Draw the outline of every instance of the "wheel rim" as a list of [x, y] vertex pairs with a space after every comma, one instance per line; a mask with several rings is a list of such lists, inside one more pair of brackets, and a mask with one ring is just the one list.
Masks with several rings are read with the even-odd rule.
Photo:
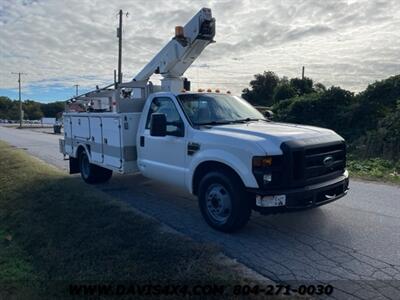
[[206, 195], [206, 206], [208, 214], [218, 223], [225, 223], [229, 217], [231, 213], [231, 199], [230, 195], [224, 186], [218, 183], [216, 183], [211, 185], [207, 190]]
[[90, 171], [89, 161], [88, 158], [86, 154], [82, 154], [81, 163], [81, 170], [82, 174], [86, 179], [89, 175]]

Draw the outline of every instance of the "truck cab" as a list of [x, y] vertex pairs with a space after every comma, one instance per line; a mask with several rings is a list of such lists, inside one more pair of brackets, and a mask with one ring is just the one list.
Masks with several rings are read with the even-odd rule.
[[[271, 122], [247, 102], [239, 97], [218, 93], [181, 93], [177, 94], [164, 92], [151, 95], [145, 104], [138, 128], [137, 140], [138, 150], [138, 169], [145, 176], [184, 188], [189, 192], [198, 196], [201, 210], [207, 222], [216, 229], [229, 231], [246, 224], [252, 209], [263, 213], [282, 212], [302, 208], [309, 208], [322, 205], [343, 197], [348, 189], [348, 173], [345, 168], [346, 164], [346, 149], [344, 139], [331, 130], [309, 126]], [[239, 214], [234, 222], [229, 220], [232, 215]]]

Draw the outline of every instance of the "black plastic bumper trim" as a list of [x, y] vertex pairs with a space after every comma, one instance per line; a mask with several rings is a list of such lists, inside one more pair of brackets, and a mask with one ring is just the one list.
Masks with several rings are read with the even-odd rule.
[[[349, 183], [349, 178], [347, 174], [344, 174], [336, 178], [325, 182], [294, 189], [283, 189], [270, 191], [252, 188], [247, 189], [250, 193], [263, 196], [280, 195], [286, 195], [286, 205], [282, 207], [254, 207], [255, 210], [262, 212], [264, 211], [269, 212], [272, 210], [299, 209], [315, 207], [329, 203], [339, 199], [347, 194]], [[324, 196], [329, 193], [334, 191], [335, 197], [329, 199]]]

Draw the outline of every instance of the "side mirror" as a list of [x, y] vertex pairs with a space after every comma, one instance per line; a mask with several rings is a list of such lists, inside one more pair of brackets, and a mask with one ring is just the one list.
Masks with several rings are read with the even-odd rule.
[[158, 113], [154, 113], [151, 115], [150, 128], [150, 135], [153, 136], [159, 136], [161, 137], [166, 136], [167, 123], [166, 116], [165, 114]]
[[270, 110], [265, 110], [263, 114], [264, 114], [264, 116], [268, 119], [272, 119], [274, 115], [274, 113]]

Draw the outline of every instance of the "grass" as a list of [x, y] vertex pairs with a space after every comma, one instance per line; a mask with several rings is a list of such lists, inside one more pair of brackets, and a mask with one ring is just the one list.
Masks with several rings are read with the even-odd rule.
[[98, 190], [81, 182], [80, 178], [68, 176], [54, 168], [0, 141], [0, 298], [29, 298], [33, 295], [40, 297], [59, 298], [65, 296], [67, 284], [80, 281], [101, 282], [127, 281], [131, 282], [182, 283], [199, 283], [230, 284], [243, 282], [243, 278], [230, 266], [217, 262], [218, 249], [203, 243], [198, 243], [184, 237], [162, 230], [158, 223], [137, 214], [129, 206], [119, 202]]
[[379, 158], [360, 159], [353, 155], [349, 155], [348, 158], [347, 165], [350, 175], [363, 179], [380, 181], [389, 182], [393, 183], [400, 184], [400, 162], [393, 162]]

